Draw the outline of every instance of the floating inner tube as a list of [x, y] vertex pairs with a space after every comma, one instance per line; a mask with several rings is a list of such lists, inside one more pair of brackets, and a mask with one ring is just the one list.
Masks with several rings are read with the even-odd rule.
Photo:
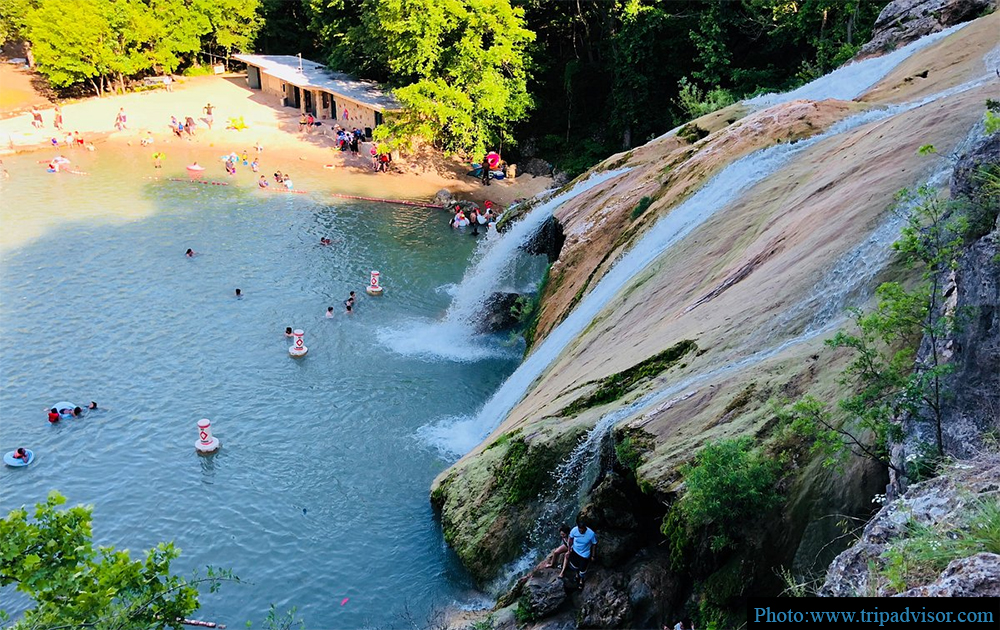
[[61, 401], [51, 406], [50, 409], [53, 407], [57, 410], [61, 418], [69, 418], [73, 417], [72, 410], [77, 406], [73, 403], [65, 401]]
[[28, 465], [33, 462], [34, 456], [33, 452], [29, 449], [25, 449], [28, 459], [25, 461], [14, 457], [16, 451], [12, 451], [8, 452], [3, 456], [3, 460], [6, 465], [13, 467], [23, 467]]

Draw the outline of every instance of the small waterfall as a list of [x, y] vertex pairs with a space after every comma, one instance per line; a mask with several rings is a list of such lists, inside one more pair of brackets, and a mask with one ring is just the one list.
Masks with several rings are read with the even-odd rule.
[[818, 100], [831, 99], [852, 100], [858, 97], [881, 80], [897, 66], [913, 54], [967, 26], [969, 21], [926, 36], [888, 54], [851, 63], [841, 67], [809, 83], [791, 91], [779, 94], [769, 93], [746, 100], [745, 103], [756, 109], [763, 109], [779, 104], [799, 99]]
[[480, 315], [483, 304], [494, 292], [506, 289], [517, 290], [507, 284], [512, 283], [520, 254], [518, 250], [533, 236], [558, 207], [579, 195], [627, 171], [627, 169], [617, 169], [594, 174], [565, 191], [537, 204], [503, 233], [481, 241], [473, 257], [474, 261], [459, 284], [452, 290], [453, 300], [443, 320], [408, 322], [405, 327], [379, 330], [379, 341], [401, 354], [416, 356], [428, 356], [458, 361], [475, 361], [499, 354], [512, 354], [510, 349], [498, 348], [495, 341], [478, 339], [470, 333], [469, 322]]
[[420, 432], [421, 437], [445, 452], [460, 456], [472, 449], [495, 429], [522, 398], [532, 384], [632, 278], [670, 247], [703, 223], [716, 212], [735, 200], [744, 192], [785, 165], [798, 154], [819, 142], [869, 123], [891, 117], [948, 96], [978, 87], [990, 78], [984, 77], [911, 103], [895, 105], [858, 114], [834, 124], [822, 134], [791, 144], [780, 144], [754, 152], [728, 165], [696, 192], [659, 219], [632, 249], [618, 259], [607, 273], [576, 307], [532, 352], [486, 403], [475, 417], [450, 419], [425, 427]]

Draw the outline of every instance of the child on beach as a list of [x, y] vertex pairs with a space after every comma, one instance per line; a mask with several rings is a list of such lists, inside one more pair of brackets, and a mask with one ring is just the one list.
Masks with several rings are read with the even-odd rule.
[[115, 129], [119, 131], [127, 129], [127, 118], [123, 108], [120, 108], [116, 116], [115, 125]]

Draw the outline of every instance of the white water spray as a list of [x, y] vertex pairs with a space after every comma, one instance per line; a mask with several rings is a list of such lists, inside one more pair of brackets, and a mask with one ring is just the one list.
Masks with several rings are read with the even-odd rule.
[[498, 348], [494, 340], [478, 339], [469, 332], [473, 329], [470, 323], [483, 315], [482, 306], [494, 292], [508, 288], [516, 292], [517, 287], [508, 287], [504, 284], [511, 282], [520, 256], [518, 250], [532, 238], [558, 207], [574, 198], [627, 171], [627, 169], [617, 169], [594, 174], [577, 183], [568, 190], [536, 205], [503, 233], [482, 241], [474, 254], [474, 261], [465, 274], [461, 282], [452, 289], [453, 301], [442, 321], [407, 322], [404, 328], [379, 330], [379, 340], [398, 353], [414, 356], [427, 356], [459, 361], [474, 361], [501, 354], [512, 354], [512, 349]]

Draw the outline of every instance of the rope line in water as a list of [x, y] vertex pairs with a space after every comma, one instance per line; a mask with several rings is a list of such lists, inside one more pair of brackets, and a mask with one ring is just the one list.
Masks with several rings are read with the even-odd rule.
[[337, 193], [331, 193], [335, 197], [349, 199], [363, 200], [368, 201], [422, 207], [437, 209], [444, 209], [443, 205], [429, 203], [404, 200], [398, 200], [352, 195]]

